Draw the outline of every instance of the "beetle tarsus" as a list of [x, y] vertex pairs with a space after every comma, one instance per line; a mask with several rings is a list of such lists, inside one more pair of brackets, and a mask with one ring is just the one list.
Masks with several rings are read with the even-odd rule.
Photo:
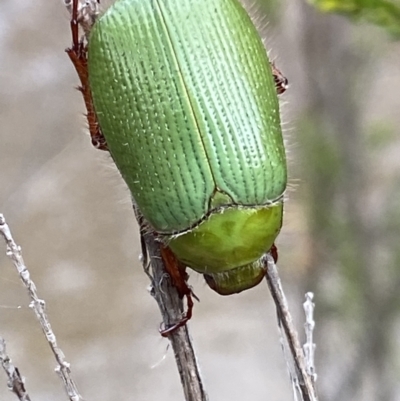
[[273, 244], [269, 252], [272, 257], [273, 258], [275, 263], [277, 263], [278, 259], [278, 250], [275, 244]]
[[187, 310], [184, 317], [180, 321], [165, 329], [160, 330], [160, 334], [164, 337], [168, 336], [179, 328], [184, 326], [191, 318], [194, 304], [192, 299], [195, 298], [198, 302], [199, 300], [187, 283], [188, 277], [185, 268], [177, 259], [169, 247], [162, 247], [161, 253], [165, 268], [178, 292], [180, 298], [186, 297], [187, 303]]
[[186, 323], [190, 320], [192, 316], [192, 312], [194, 304], [193, 302], [192, 295], [198, 300], [198, 299], [190, 289], [190, 293], [185, 294], [185, 296], [187, 300], [187, 310], [184, 317], [178, 322], [175, 324], [165, 329], [160, 330], [160, 333], [162, 337], [167, 337], [178, 329], [186, 325]]
[[101, 131], [94, 108], [91, 91], [89, 85], [87, 61], [87, 44], [84, 37], [85, 36], [79, 37], [79, 31], [80, 17], [78, 11], [78, 0], [73, 0], [72, 7], [71, 20], [70, 22], [72, 38], [72, 46], [65, 50], [74, 66], [79, 78], [81, 84], [78, 89], [82, 93], [87, 111], [86, 118], [87, 116], [89, 130], [93, 146], [98, 149], [103, 150], [108, 150], [105, 138]]
[[105, 138], [101, 132], [100, 131], [100, 130], [93, 135], [91, 135], [92, 144], [96, 149], [101, 150], [108, 151], [107, 143], [106, 142]]

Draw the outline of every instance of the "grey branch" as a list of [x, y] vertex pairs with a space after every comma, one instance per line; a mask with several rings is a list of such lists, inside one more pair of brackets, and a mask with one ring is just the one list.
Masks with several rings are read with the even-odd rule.
[[[142, 243], [142, 261], [144, 269], [151, 281], [151, 294], [157, 302], [163, 318], [164, 327], [169, 327], [182, 319], [183, 313], [183, 303], [179, 295], [177, 290], [166, 273], [160, 253], [160, 248], [161, 244], [154, 238], [153, 234], [147, 233], [142, 227], [141, 231]], [[208, 398], [204, 388], [199, 368], [193, 346], [190, 338], [187, 324], [171, 333], [168, 337], [172, 345], [186, 401], [206, 401]]]
[[10, 229], [5, 220], [4, 216], [0, 213], [0, 233], [4, 238], [7, 248], [6, 254], [9, 256], [17, 269], [20, 278], [27, 290], [31, 300], [30, 307], [34, 311], [57, 362], [56, 371], [63, 381], [66, 391], [70, 401], [81, 401], [82, 399], [78, 392], [76, 385], [71, 376], [70, 365], [65, 359], [64, 354], [58, 345], [56, 337], [52, 329], [47, 315], [45, 311], [45, 302], [38, 297], [36, 286], [30, 277], [30, 274], [25, 264], [22, 256], [21, 247], [16, 244], [12, 236]]
[[312, 301], [314, 296], [313, 292], [307, 292], [305, 296], [306, 300], [303, 304], [306, 320], [305, 324], [306, 342], [303, 346], [304, 353], [306, 364], [307, 373], [311, 378], [313, 383], [316, 383], [317, 377], [314, 361], [315, 351], [316, 346], [313, 340], [313, 334], [315, 326], [315, 322], [313, 316], [315, 305]]
[[[270, 291], [275, 303], [277, 311], [278, 323], [279, 328], [283, 331], [284, 339], [289, 349], [288, 353], [291, 358], [291, 362], [287, 361], [289, 366], [293, 365], [293, 369], [289, 369], [293, 386], [299, 393], [302, 401], [318, 401], [312, 377], [308, 374], [303, 352], [299, 342], [297, 332], [294, 326], [292, 317], [290, 313], [285, 295], [282, 288], [276, 265], [271, 255], [267, 255], [267, 271], [266, 278]], [[295, 392], [295, 399], [297, 399], [297, 395]]]
[[6, 343], [4, 339], [0, 336], [0, 362], [3, 368], [7, 375], [8, 379], [8, 388], [17, 396], [20, 401], [30, 401], [29, 395], [25, 388], [24, 381], [23, 377], [20, 374], [19, 370], [13, 365], [11, 360], [8, 355], [6, 349]]
[[[96, 0], [78, 0], [78, 20], [79, 24], [83, 31], [85, 40], [87, 40], [89, 34], [91, 29], [99, 14], [99, 2]], [[73, 0], [63, 0], [64, 5], [72, 17]]]

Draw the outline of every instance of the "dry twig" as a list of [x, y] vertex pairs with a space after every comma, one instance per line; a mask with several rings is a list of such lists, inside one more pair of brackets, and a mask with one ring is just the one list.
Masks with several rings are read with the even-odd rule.
[[[86, 40], [95, 21], [99, 14], [99, 0], [78, 0], [78, 18], [79, 24], [85, 34], [85, 40]], [[64, 5], [72, 17], [73, 4], [73, 0], [63, 0]]]
[[316, 346], [313, 340], [313, 334], [315, 323], [313, 316], [315, 305], [312, 301], [314, 296], [313, 292], [309, 292], [305, 294], [306, 300], [303, 304], [304, 309], [306, 318], [305, 328], [306, 338], [306, 342], [303, 346], [304, 353], [306, 365], [307, 373], [311, 378], [314, 385], [317, 379], [317, 375], [315, 370], [314, 359], [315, 350]]
[[13, 364], [7, 353], [6, 348], [6, 343], [4, 339], [0, 336], [0, 362], [3, 368], [7, 375], [8, 379], [8, 388], [17, 396], [20, 401], [30, 401], [29, 395], [25, 388], [24, 380], [19, 371]]
[[[151, 294], [157, 302], [163, 318], [164, 327], [170, 327], [181, 319], [183, 315], [183, 304], [177, 290], [166, 273], [160, 253], [160, 243], [156, 240], [152, 234], [141, 228], [142, 250], [142, 261], [144, 269], [151, 281]], [[171, 342], [183, 389], [186, 401], [205, 401], [208, 399], [203, 384], [199, 368], [193, 346], [190, 338], [187, 324], [173, 332], [167, 337]]]
[[57, 362], [56, 371], [63, 381], [66, 391], [70, 401], [81, 401], [82, 399], [78, 392], [76, 385], [71, 376], [70, 365], [65, 359], [64, 354], [58, 345], [56, 337], [52, 329], [47, 315], [45, 311], [45, 302], [38, 297], [36, 286], [30, 277], [30, 274], [25, 264], [22, 256], [21, 247], [16, 244], [13, 238], [9, 227], [6, 222], [4, 216], [0, 213], [0, 233], [4, 238], [7, 248], [6, 254], [10, 257], [18, 271], [20, 278], [27, 290], [31, 300], [30, 307], [34, 311]]
[[[289, 349], [290, 359], [290, 363], [287, 359], [293, 387], [299, 394], [302, 401], [318, 401], [312, 378], [308, 373], [306, 364], [304, 360], [304, 354], [299, 342], [297, 333], [293, 323], [293, 320], [289, 310], [286, 298], [282, 288], [276, 265], [271, 255], [267, 255], [267, 270], [266, 279], [277, 309], [278, 324], [279, 328], [283, 331], [284, 339], [287, 343]], [[295, 392], [295, 399], [297, 399], [297, 395]], [[293, 369], [290, 368], [293, 364]]]

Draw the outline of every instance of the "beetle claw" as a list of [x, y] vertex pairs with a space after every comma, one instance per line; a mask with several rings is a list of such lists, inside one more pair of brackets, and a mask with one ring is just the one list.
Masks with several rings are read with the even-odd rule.
[[178, 329], [182, 327], [187, 323], [188, 319], [184, 318], [179, 322], [173, 325], [166, 329], [160, 329], [159, 331], [162, 337], [167, 337], [171, 334], [172, 334]]
[[273, 244], [269, 252], [270, 254], [273, 258], [275, 263], [277, 263], [278, 259], [278, 250], [275, 244]]
[[[187, 300], [187, 310], [185, 315], [180, 321], [165, 329], [160, 329], [160, 333], [162, 337], [167, 337], [171, 334], [172, 334], [178, 329], [186, 325], [186, 323], [190, 320], [192, 316], [192, 312], [194, 304], [193, 302], [192, 295], [194, 296], [194, 295], [191, 291], [190, 293], [185, 295]], [[198, 299], [197, 296], [196, 299]]]
[[188, 275], [185, 270], [185, 268], [177, 259], [169, 247], [161, 247], [161, 254], [165, 268], [178, 292], [180, 298], [186, 297], [187, 303], [187, 310], [184, 317], [180, 321], [165, 329], [159, 331], [163, 337], [166, 337], [175, 331], [179, 328], [184, 326], [191, 318], [194, 304], [193, 301], [194, 297], [198, 302], [199, 300], [187, 283]]
[[274, 62], [271, 62], [271, 67], [276, 89], [278, 94], [279, 95], [283, 94], [288, 88], [289, 84], [288, 85], [288, 80], [276, 66]]

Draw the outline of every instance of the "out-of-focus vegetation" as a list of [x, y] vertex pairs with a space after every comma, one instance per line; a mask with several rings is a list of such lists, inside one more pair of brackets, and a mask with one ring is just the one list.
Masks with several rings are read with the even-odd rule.
[[400, 2], [397, 0], [389, 1], [391, 0], [307, 0], [312, 4], [319, 8], [322, 12], [331, 12], [343, 14], [358, 20], [363, 20], [382, 26], [399, 39], [400, 37]]

